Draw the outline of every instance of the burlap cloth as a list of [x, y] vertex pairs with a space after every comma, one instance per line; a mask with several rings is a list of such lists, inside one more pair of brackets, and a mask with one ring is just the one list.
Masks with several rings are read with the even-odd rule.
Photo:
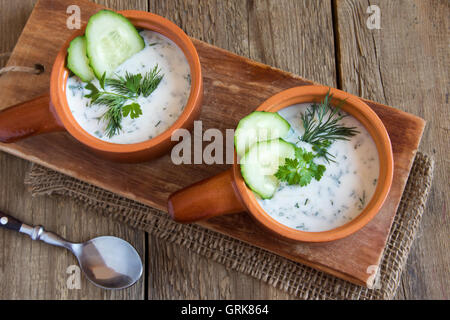
[[169, 219], [166, 213], [141, 204], [38, 165], [33, 165], [25, 181], [31, 188], [33, 195], [57, 195], [68, 196], [89, 207], [117, 221], [147, 232], [167, 241], [181, 245], [222, 264], [228, 268], [242, 272], [264, 281], [301, 299], [392, 299], [400, 282], [401, 275], [423, 214], [432, 181], [434, 163], [432, 158], [421, 153], [417, 153], [401, 202], [392, 227], [379, 270], [377, 289], [370, 289], [356, 285], [271, 253], [240, 241], [206, 229], [195, 224], [189, 225], [178, 224]]

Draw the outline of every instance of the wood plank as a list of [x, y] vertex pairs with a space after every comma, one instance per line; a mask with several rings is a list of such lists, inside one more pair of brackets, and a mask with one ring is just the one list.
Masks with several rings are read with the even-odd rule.
[[[9, 283], [0, 290], [0, 299], [143, 299], [145, 295], [145, 276], [134, 286], [128, 289], [119, 291], [111, 291], [103, 290], [93, 286], [86, 278], [82, 276], [81, 289], [68, 289], [67, 280], [70, 275], [65, 272], [69, 266], [77, 264], [75, 257], [64, 249], [52, 247], [43, 243], [34, 241], [23, 235], [19, 235], [11, 231], [1, 230], [0, 235], [0, 283]], [[0, 152], [0, 208], [30, 224], [41, 224], [48, 230], [56, 232], [62, 236], [73, 241], [84, 241], [100, 235], [113, 235], [125, 239], [134, 245], [143, 259], [145, 254], [145, 233], [117, 223], [65, 198], [45, 197], [32, 198], [30, 193], [23, 184], [25, 174], [29, 169], [30, 163], [7, 154]], [[14, 46], [33, 7], [35, 1], [22, 1], [18, 2], [0, 1], [0, 29], [2, 33], [0, 40], [0, 52], [10, 51]], [[146, 1], [141, 1], [141, 9], [146, 10]], [[109, 1], [111, 6], [115, 6], [113, 2]], [[122, 1], [118, 1], [120, 7]], [[134, 4], [139, 7], [139, 3]]]
[[[266, 233], [256, 226], [247, 214], [233, 215], [211, 219], [199, 224], [216, 231], [221, 232], [299, 262], [304, 263], [356, 283], [363, 285], [370, 275], [366, 271], [369, 265], [378, 264], [385, 241], [403, 189], [411, 162], [420, 139], [424, 123], [420, 118], [370, 101], [366, 101], [380, 116], [389, 131], [394, 148], [395, 166], [395, 177], [391, 192], [385, 205], [375, 219], [359, 232], [345, 239], [325, 244], [289, 243], [269, 237]], [[31, 138], [16, 144], [1, 145], [2, 149], [21, 157], [28, 159], [77, 178], [159, 209], [165, 210], [168, 195], [174, 191], [224, 170], [226, 165], [185, 165], [175, 166], [168, 155], [152, 162], [135, 165], [111, 163], [98, 158], [68, 135], [63, 133], [56, 133]], [[311, 84], [312, 82], [274, 68], [261, 64], [210, 45], [193, 38], [194, 44], [198, 50], [204, 73], [205, 95], [201, 118], [203, 122], [203, 128], [217, 128], [223, 132], [228, 128], [234, 128], [239, 119], [250, 112], [263, 101], [279, 91], [296, 86]], [[32, 15], [27, 26], [32, 32], [26, 36], [22, 35], [18, 45], [18, 52], [24, 51], [20, 47], [38, 47], [40, 37], [36, 30], [48, 33], [57, 21], [65, 22], [65, 14], [60, 11], [60, 5], [48, 5], [48, 2], [42, 2], [43, 10]], [[99, 9], [87, 2], [82, 2], [84, 12], [94, 12]], [[53, 19], [53, 25], [40, 24], [40, 18], [44, 18], [50, 13]], [[55, 34], [51, 41], [62, 43], [66, 38], [63, 34]], [[21, 91], [22, 97], [27, 98], [25, 91]], [[45, 59], [52, 54], [48, 53], [41, 59]], [[35, 22], [40, 27], [32, 27]], [[56, 43], [47, 46], [57, 47]], [[142, 180], [143, 175], [148, 179]]]
[[[149, 299], [261, 299], [280, 298], [287, 299], [289, 295], [263, 282], [233, 270], [228, 270], [221, 264], [212, 261], [177, 245], [168, 243], [149, 234], [149, 249], [150, 255], [148, 267], [149, 281], [148, 295]], [[149, 11], [160, 15], [174, 22], [192, 37], [199, 39], [244, 56], [248, 56], [248, 32], [247, 5], [246, 1], [217, 1], [213, 0], [199, 1], [186, 0], [182, 1], [150, 1]]]
[[336, 87], [336, 75], [333, 30], [332, 8], [331, 1], [317, 1], [313, 0], [301, 1], [294, 1], [286, 0], [280, 1], [273, 0], [269, 1], [249, 1], [249, 45], [249, 57], [254, 60], [288, 71], [321, 84]]
[[[223, 265], [213, 262], [187, 250], [174, 245], [166, 244], [162, 241], [150, 236], [149, 287], [149, 298], [165, 299], [182, 298], [200, 299], [204, 298], [215, 299], [288, 299], [293, 297], [265, 283], [236, 271], [226, 270]], [[283, 11], [274, 12], [265, 2], [241, 1], [211, 1], [159, 1], [150, 2], [149, 11], [163, 16], [175, 22], [192, 37], [196, 38], [246, 57], [257, 58], [250, 55], [249, 40], [261, 36], [256, 34], [257, 28], [253, 21], [263, 19], [269, 15], [275, 26], [292, 27], [291, 22], [286, 20]], [[270, 55], [275, 50], [283, 51], [284, 46], [274, 46], [270, 43], [252, 51]], [[321, 6], [317, 12], [317, 17], [321, 17], [321, 21], [326, 21], [325, 16], [331, 15], [330, 6]], [[282, 60], [286, 65], [275, 65], [292, 72], [297, 72], [296, 66], [291, 59]], [[297, 10], [295, 14], [306, 14], [311, 8], [303, 7]], [[296, 1], [289, 0], [282, 3], [282, 5], [296, 6]], [[294, 28], [304, 28], [303, 23], [294, 22]], [[279, 30], [269, 28], [266, 32], [271, 33]], [[301, 49], [300, 44], [296, 43], [294, 48]], [[271, 62], [260, 58], [260, 62], [266, 63]], [[332, 33], [327, 39], [332, 42]], [[306, 57], [302, 56], [302, 61], [307, 62]], [[310, 26], [309, 32], [316, 30]], [[286, 43], [290, 43], [290, 39], [285, 39]], [[334, 61], [332, 56], [330, 61]]]
[[[328, 23], [331, 19], [331, 3], [327, 1], [319, 2], [301, 2], [289, 0], [264, 2], [260, 1], [207, 1], [197, 2], [193, 1], [151, 2], [149, 11], [159, 14], [175, 22], [191, 36], [243, 56], [298, 74], [304, 75], [316, 81], [334, 85], [334, 77], [318, 77], [319, 72], [315, 72], [314, 68], [323, 69], [324, 63], [310, 60], [310, 56], [297, 54], [304, 50], [307, 35], [317, 32], [317, 25], [329, 31], [322, 36], [323, 43], [327, 43], [327, 48], [333, 48], [333, 36]], [[162, 242], [150, 236], [150, 243], [152, 255], [149, 265], [150, 284], [149, 297], [164, 298], [180, 297], [223, 299], [227, 298], [240, 299], [285, 299], [293, 297], [278, 289], [235, 271], [223, 271], [224, 267], [185, 250], [172, 246], [162, 246]], [[306, 30], [300, 33], [291, 32], [278, 43], [265, 42], [268, 38], [264, 34], [279, 34], [280, 30]], [[327, 60], [325, 66], [329, 66], [328, 72], [334, 73], [334, 52], [324, 56]], [[286, 18], [310, 14], [311, 10], [316, 14], [307, 21], [298, 19], [292, 21]], [[166, 286], [157, 286], [157, 291], [151, 291], [151, 283], [156, 282], [170, 284]], [[322, 49], [318, 42], [310, 47], [317, 52]], [[260, 32], [261, 25], [265, 27], [264, 32]], [[168, 275], [162, 270], [172, 270]], [[181, 265], [175, 261], [187, 261]], [[270, 24], [264, 23], [268, 19], [272, 20]], [[155, 257], [159, 262], [151, 263]], [[275, 59], [271, 59], [273, 54], [277, 55]], [[203, 290], [207, 285], [210, 290]], [[273, 11], [275, 5], [279, 9]], [[288, 7], [289, 11], [281, 10]], [[300, 34], [301, 39], [297, 39]]]
[[[390, 1], [386, 0], [365, 1], [338, 0], [335, 4], [337, 15], [337, 28], [339, 43], [339, 66], [343, 89], [360, 96], [394, 106], [402, 110], [419, 115], [428, 121], [421, 146], [421, 150], [436, 157], [436, 165], [433, 186], [418, 236], [413, 247], [403, 276], [398, 298], [417, 299], [450, 299], [450, 280], [448, 273], [450, 266], [450, 245], [449, 241], [450, 225], [448, 215], [450, 187], [449, 152], [449, 132], [450, 114], [448, 89], [450, 69], [450, 56], [448, 46], [448, 37], [450, 6], [449, 1]], [[381, 29], [368, 29], [365, 24], [369, 16], [366, 12], [368, 5], [378, 5], [381, 13]]]
[[[68, 267], [77, 264], [76, 258], [67, 250], [50, 246], [41, 242], [33, 241], [28, 237], [9, 230], [1, 230], [0, 235], [0, 283], [7, 283], [0, 291], [0, 299], [144, 299], [144, 277], [132, 288], [118, 291], [103, 290], [92, 285], [85, 277], [81, 278], [81, 286], [80, 290], [68, 288], [67, 283], [69, 276], [66, 272]], [[0, 207], [5, 211], [30, 224], [43, 225], [48, 231], [53, 231], [70, 240], [76, 242], [84, 241], [100, 235], [113, 235], [123, 238], [133, 244], [143, 258], [145, 250], [144, 233], [123, 225], [113, 222], [110, 218], [102, 217], [92, 210], [88, 210], [74, 201], [65, 198], [45, 197], [32, 198], [23, 181], [31, 163], [0, 152]]]
[[0, 66], [4, 67], [9, 57], [8, 53], [11, 53], [24, 26], [35, 4], [36, 0], [24, 0], [19, 2], [15, 2], [7, 0], [0, 0], [0, 6], [2, 9], [0, 13], [1, 18], [2, 34], [0, 38]]

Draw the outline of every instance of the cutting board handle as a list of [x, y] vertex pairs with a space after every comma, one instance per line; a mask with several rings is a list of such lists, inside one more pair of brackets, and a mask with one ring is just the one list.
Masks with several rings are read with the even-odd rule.
[[230, 169], [208, 179], [203, 180], [174, 193], [169, 197], [168, 204], [168, 211], [171, 217], [177, 222], [188, 223], [213, 217], [226, 214], [242, 212], [246, 210], [235, 187], [232, 169]]
[[49, 93], [31, 100], [16, 105], [8, 108], [0, 112], [0, 142], [9, 143], [18, 141], [27, 137], [43, 133], [64, 130], [64, 128], [56, 116], [54, 109], [50, 102], [50, 98]]

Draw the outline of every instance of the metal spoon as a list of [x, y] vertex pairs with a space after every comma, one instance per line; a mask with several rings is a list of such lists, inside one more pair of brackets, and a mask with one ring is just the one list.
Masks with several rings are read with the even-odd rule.
[[0, 211], [0, 226], [26, 234], [30, 236], [32, 240], [40, 240], [51, 245], [63, 247], [71, 251], [77, 258], [81, 268], [91, 282], [97, 286], [106, 289], [121, 289], [126, 288], [132, 285], [141, 277], [143, 269], [140, 257], [134, 248], [127, 242], [116, 237], [108, 236], [99, 237], [88, 241], [84, 243], [72, 243], [51, 232], [44, 231], [43, 226], [30, 226]]

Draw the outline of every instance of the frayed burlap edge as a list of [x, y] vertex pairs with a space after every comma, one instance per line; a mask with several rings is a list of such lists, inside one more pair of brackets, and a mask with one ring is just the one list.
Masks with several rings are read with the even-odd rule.
[[432, 158], [421, 153], [417, 153], [403, 196], [393, 223], [380, 266], [375, 289], [370, 289], [356, 285], [319, 271], [226, 236], [193, 224], [189, 225], [178, 224], [169, 219], [166, 213], [160, 211], [43, 167], [38, 165], [33, 165], [25, 181], [30, 187], [33, 195], [55, 195], [68, 196], [89, 207], [120, 222], [147, 232], [167, 241], [181, 245], [222, 264], [231, 269], [239, 271], [264, 281], [301, 299], [393, 299], [400, 281], [401, 275], [423, 214], [432, 181], [434, 162]]

